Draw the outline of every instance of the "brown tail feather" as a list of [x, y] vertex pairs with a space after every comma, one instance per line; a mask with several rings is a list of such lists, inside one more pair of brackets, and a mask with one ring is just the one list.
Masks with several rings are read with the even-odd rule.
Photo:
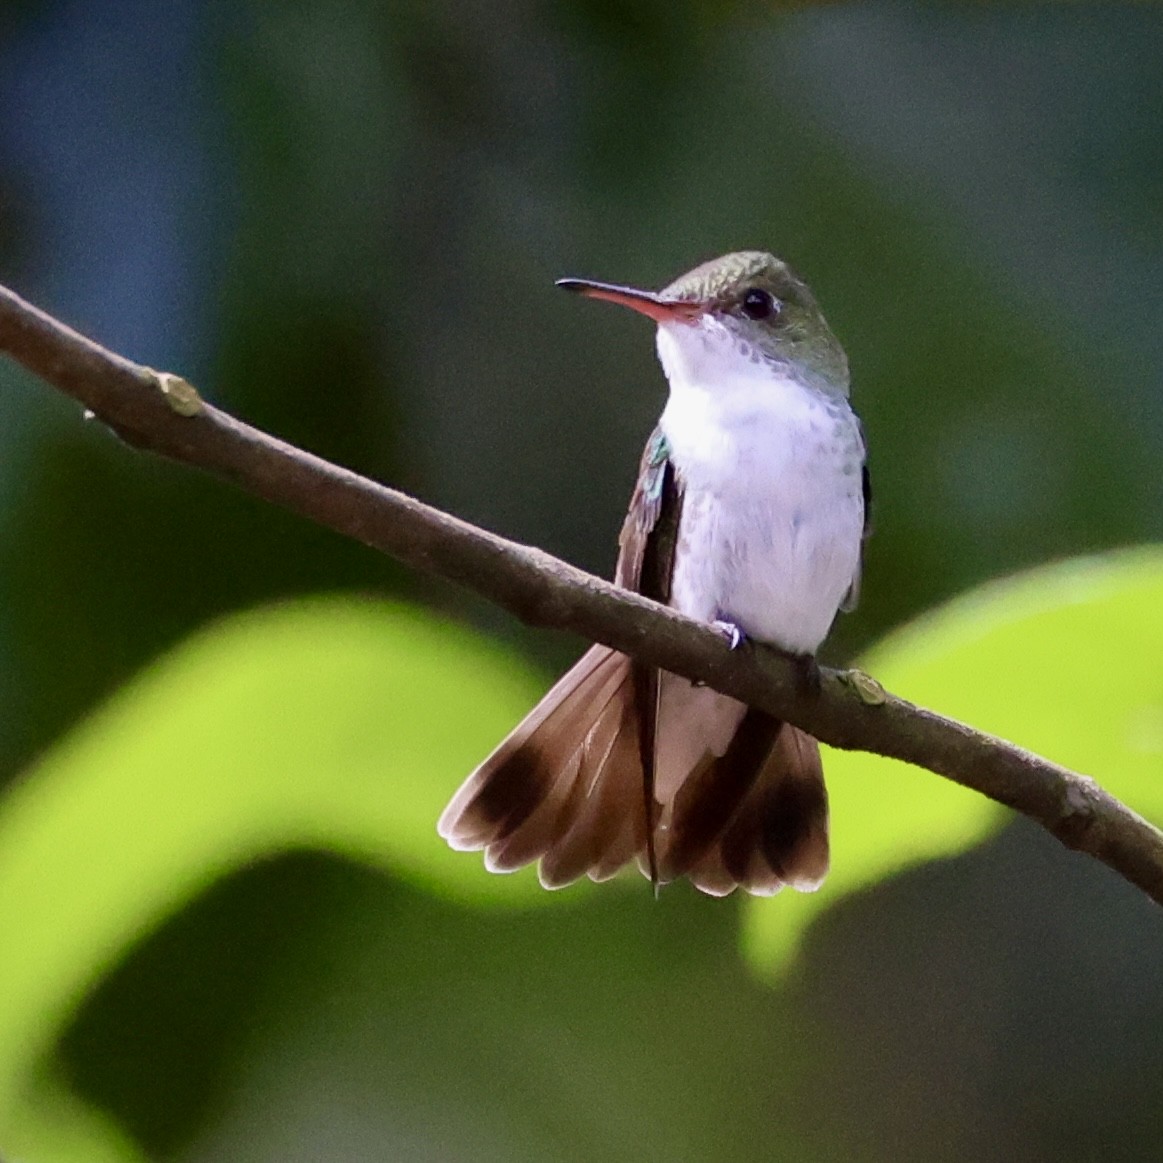
[[801, 891], [815, 891], [825, 879], [829, 864], [827, 795], [817, 741], [796, 727], [784, 726], [756, 790], [756, 808], [760, 826], [760, 847], [769, 866], [784, 882]]
[[563, 887], [596, 867], [603, 870], [609, 863], [605, 858], [629, 819], [636, 841], [635, 852], [644, 844], [645, 834], [641, 771], [632, 690], [627, 683], [622, 726], [601, 769], [594, 772], [592, 790], [572, 827], [550, 850], [541, 861], [540, 882], [547, 888]]
[[603, 647], [595, 647], [586, 653], [497, 748], [465, 781], [441, 816], [437, 831], [456, 850], [476, 850], [498, 844], [512, 836], [548, 802], [565, 802], [580, 766], [585, 742], [597, 718], [625, 683], [629, 672], [626, 659]]
[[687, 874], [692, 884], [702, 892], [715, 897], [722, 897], [731, 894], [738, 886], [738, 881], [724, 866], [716, 844], [704, 856]]
[[676, 793], [667, 836], [660, 855], [661, 872], [665, 879], [674, 879], [689, 872], [719, 838], [756, 782], [780, 731], [781, 723], [764, 712], [748, 708], [723, 755], [699, 766], [685, 781]]
[[787, 883], [803, 892], [817, 889], [827, 873], [829, 861], [826, 790], [816, 741], [798, 728], [783, 725], [757, 781], [717, 845], [717, 855], [727, 873], [750, 893], [769, 896]]
[[548, 767], [555, 746], [563, 750], [572, 746], [572, 752], [541, 806], [511, 835], [488, 845], [485, 862], [491, 871], [510, 871], [543, 857], [562, 837], [571, 833], [579, 817], [587, 812], [602, 770], [624, 727], [625, 681], [622, 668], [606, 665], [609, 674], [590, 703], [575, 695], [576, 710], [572, 716], [563, 716], [556, 740], [537, 738], [526, 743], [525, 748], [540, 747]]
[[[604, 881], [633, 859], [645, 865], [646, 833], [637, 709], [630, 660], [604, 647], [593, 647], [465, 782], [441, 817], [439, 831], [455, 849], [486, 849], [486, 864], [493, 871], [509, 871], [539, 859], [541, 882], [557, 888], [585, 875]], [[686, 875], [705, 893], [724, 896], [737, 886], [767, 896], [787, 883], [805, 891], [818, 886], [828, 867], [826, 796], [816, 742], [794, 727], [665, 674], [659, 726], [658, 805], [655, 837], [664, 881]]]

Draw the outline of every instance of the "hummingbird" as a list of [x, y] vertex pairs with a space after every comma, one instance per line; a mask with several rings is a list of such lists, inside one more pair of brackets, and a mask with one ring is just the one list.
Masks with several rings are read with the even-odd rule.
[[[735, 648], [750, 639], [797, 658], [805, 690], [819, 689], [815, 655], [839, 611], [856, 606], [871, 504], [864, 432], [849, 402], [848, 360], [807, 286], [784, 262], [766, 252], [742, 251], [703, 263], [657, 292], [581, 279], [561, 279], [558, 287], [627, 307], [655, 322], [657, 353], [669, 385], [668, 403], [647, 442], [620, 539], [615, 582], [718, 628]], [[655, 886], [686, 876], [701, 892], [722, 897], [738, 889], [769, 896], [787, 885], [804, 892], [819, 888], [829, 867], [827, 798], [817, 741], [799, 728], [706, 687], [595, 644], [462, 784], [442, 815], [437, 830], [455, 850], [484, 850], [487, 869], [506, 873], [538, 860], [541, 885], [559, 888], [585, 876], [603, 882], [634, 860]]]

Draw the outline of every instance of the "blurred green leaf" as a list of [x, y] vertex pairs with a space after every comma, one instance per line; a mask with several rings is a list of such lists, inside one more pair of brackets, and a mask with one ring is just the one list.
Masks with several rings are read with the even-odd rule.
[[783, 992], [768, 988], [749, 973], [737, 952], [737, 902], [710, 900], [678, 883], [657, 902], [638, 875], [622, 890], [546, 894], [554, 908], [495, 911], [461, 907], [349, 864], [315, 859], [315, 875], [328, 885], [328, 908], [293, 936], [258, 1005], [263, 1021], [230, 1061], [229, 1088], [188, 1148], [174, 1159], [244, 1163], [316, 1159], [339, 1163], [397, 1160], [449, 1163], [640, 1163], [644, 1160], [690, 1163], [755, 1157], [788, 1163], [844, 1156], [811, 1149], [814, 1119], [796, 1095], [797, 1078], [821, 1053], [812, 1023], [796, 1016]]
[[231, 618], [198, 635], [141, 676], [57, 748], [9, 795], [0, 812], [0, 930], [8, 938], [0, 966], [0, 1127], [65, 1020], [88, 989], [140, 936], [222, 874], [273, 851], [315, 846], [387, 867], [402, 878], [464, 900], [544, 901], [532, 876], [485, 877], [477, 862], [449, 852], [434, 836], [434, 820], [457, 782], [533, 702], [540, 685], [510, 656], [456, 627], [399, 605], [334, 598], [302, 602]]
[[[891, 634], [859, 663], [895, 693], [1007, 739], [1092, 777], [1148, 818], [1163, 819], [1163, 548], [1151, 547], [1068, 561], [980, 587]], [[753, 964], [763, 971], [779, 970], [794, 953], [807, 924], [822, 909], [843, 896], [915, 863], [963, 851], [1001, 825], [1008, 815], [992, 801], [924, 771], [870, 754], [829, 751], [825, 757], [832, 816], [833, 870], [821, 893], [811, 895], [784, 893], [773, 901], [752, 901], [745, 918], [744, 947]]]
[[[0, 814], [0, 931], [14, 936], [0, 969], [0, 1125], [26, 1143], [51, 1145], [77, 1135], [93, 1142], [94, 1160], [129, 1158], [114, 1132], [88, 1135], [89, 1112], [59, 1088], [42, 1086], [41, 1065], [62, 1025], [94, 982], [152, 927], [222, 874], [280, 849], [319, 848], [378, 865], [431, 892], [469, 903], [550, 901], [529, 873], [497, 878], [436, 842], [432, 824], [457, 781], [536, 698], [542, 685], [507, 654], [464, 631], [401, 606], [332, 597], [237, 616], [200, 634], [147, 672], [56, 749], [7, 799]], [[891, 636], [862, 663], [889, 688], [1094, 775], [1142, 812], [1163, 816], [1163, 679], [1156, 661], [1163, 653], [1163, 549], [1069, 562], [981, 588]], [[903, 867], [967, 848], [999, 825], [1005, 814], [988, 800], [919, 770], [870, 756], [830, 753], [835, 869], [824, 893], [752, 903], [745, 914], [744, 945], [753, 963], [768, 971], [787, 963], [807, 923], [822, 907]]]
[[94, 1109], [70, 1092], [57, 1079], [38, 1077], [23, 1088], [19, 1101], [5, 1121], [3, 1145], [15, 1159], [34, 1160], [38, 1163], [145, 1163], [146, 1157], [109, 1116]]

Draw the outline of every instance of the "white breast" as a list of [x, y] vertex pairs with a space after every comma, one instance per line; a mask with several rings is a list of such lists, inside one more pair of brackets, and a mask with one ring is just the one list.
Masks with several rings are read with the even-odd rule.
[[859, 569], [863, 516], [861, 469], [864, 454], [857, 420], [845, 401], [775, 373], [770, 363], [753, 356], [719, 325], [710, 319], [701, 326], [663, 324], [658, 331], [658, 353], [670, 383], [670, 395], [661, 423], [684, 488], [684, 503], [671, 603], [691, 617], [732, 621], [749, 636], [795, 653], [815, 653]]

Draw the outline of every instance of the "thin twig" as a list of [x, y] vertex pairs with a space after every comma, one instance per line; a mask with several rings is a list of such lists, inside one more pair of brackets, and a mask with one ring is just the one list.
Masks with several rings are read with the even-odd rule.
[[206, 404], [185, 380], [138, 365], [105, 350], [0, 286], [0, 350], [86, 407], [130, 444], [203, 469], [269, 501], [373, 547], [417, 569], [455, 581], [483, 595], [530, 625], [569, 631], [710, 686], [799, 726], [833, 747], [873, 752], [924, 767], [1029, 816], [1067, 846], [1094, 856], [1163, 905], [1163, 833], [1087, 778], [996, 738], [889, 695], [882, 702], [870, 701], [841, 673], [824, 669], [819, 697], [800, 695], [792, 662], [763, 648], [732, 651], [722, 637], [703, 625], [585, 573], [541, 551], [513, 543], [271, 437]]

